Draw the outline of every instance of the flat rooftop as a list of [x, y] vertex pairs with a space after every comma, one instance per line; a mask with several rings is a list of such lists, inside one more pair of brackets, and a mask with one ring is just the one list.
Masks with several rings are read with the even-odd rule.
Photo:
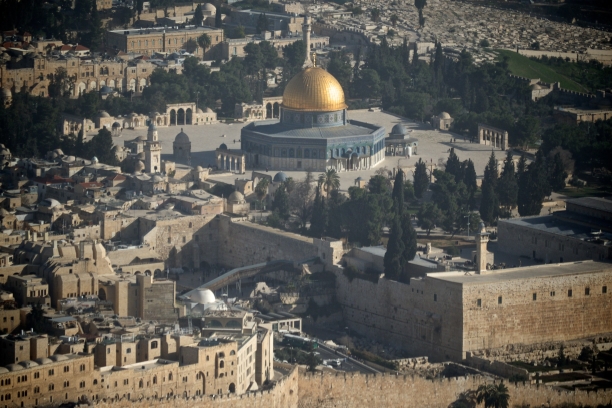
[[468, 276], [464, 271], [433, 273], [427, 274], [427, 279], [437, 279], [449, 282], [457, 283], [463, 285], [472, 285], [496, 283], [509, 281], [538, 278], [543, 278], [572, 275], [576, 275], [607, 272], [612, 273], [612, 263], [589, 261], [570, 262], [572, 263], [550, 264], [490, 271], [484, 274], [477, 274], [471, 271]]
[[[592, 240], [594, 237], [592, 233], [593, 228], [575, 223], [569, 221], [569, 215], [573, 218], [585, 218], [583, 217], [576, 217], [580, 214], [574, 215], [570, 212], [566, 211], [564, 212], [558, 212], [563, 214], [540, 216], [504, 220], [500, 220], [499, 223], [506, 223], [537, 230], [548, 233], [558, 235], [569, 237], [585, 241]], [[612, 240], [612, 234], [603, 232], [599, 237], [608, 240]], [[568, 218], [567, 221], [560, 217]]]
[[606, 198], [596, 197], [585, 197], [579, 198], [566, 200], [566, 203], [593, 209], [612, 213], [612, 200]]
[[221, 30], [212, 27], [202, 26], [187, 26], [184, 28], [175, 28], [171, 26], [169, 27], [154, 27], [138, 29], [121, 30], [110, 30], [109, 32], [117, 34], [128, 35], [143, 35], [147, 34], [162, 33], [164, 32], [169, 33], [194, 32], [203, 32], [217, 30]]

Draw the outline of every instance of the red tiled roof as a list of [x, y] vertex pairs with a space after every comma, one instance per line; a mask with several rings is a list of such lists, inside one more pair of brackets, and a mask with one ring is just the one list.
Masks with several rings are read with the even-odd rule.
[[75, 51], [89, 51], [89, 48], [86, 47], [81, 45], [77, 45], [72, 49]]
[[103, 184], [98, 182], [88, 182], [84, 183], [80, 183], [79, 185], [85, 188], [92, 188], [103, 187]]
[[116, 181], [121, 181], [126, 180], [126, 177], [120, 174], [115, 174], [115, 175], [111, 177], [110, 176], [106, 179]]
[[74, 180], [73, 180], [69, 178], [63, 178], [59, 176], [55, 175], [54, 175], [50, 177], [37, 177], [33, 178], [33, 181], [43, 184], [56, 184], [67, 183], [74, 184]]

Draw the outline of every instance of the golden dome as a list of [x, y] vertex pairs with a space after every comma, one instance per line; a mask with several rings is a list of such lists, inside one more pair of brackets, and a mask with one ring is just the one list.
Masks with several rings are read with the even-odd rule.
[[283, 96], [283, 107], [288, 109], [304, 111], [333, 111], [345, 109], [346, 107], [343, 89], [338, 81], [330, 74], [321, 68], [317, 67], [306, 68], [289, 81], [285, 89]]

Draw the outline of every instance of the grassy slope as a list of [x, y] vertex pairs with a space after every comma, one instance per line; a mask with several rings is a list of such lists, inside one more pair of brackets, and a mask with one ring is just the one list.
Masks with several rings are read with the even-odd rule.
[[507, 50], [495, 50], [501, 55], [508, 56], [509, 60], [508, 61], [510, 71], [515, 75], [532, 79], [537, 78], [546, 83], [560, 82], [562, 88], [569, 90], [580, 92], [588, 92], [588, 90], [576, 82], [561, 74], [555, 71], [553, 68], [539, 62], [531, 60], [530, 59], [515, 52]]

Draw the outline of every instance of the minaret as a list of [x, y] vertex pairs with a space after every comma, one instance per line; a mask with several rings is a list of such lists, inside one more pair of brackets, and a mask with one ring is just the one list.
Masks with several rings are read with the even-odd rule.
[[162, 150], [161, 145], [158, 139], [158, 135], [156, 126], [151, 122], [148, 129], [147, 140], [145, 146], [145, 173], [155, 173], [160, 171], [161, 167], [161, 152]]
[[483, 222], [481, 222], [479, 227], [479, 231], [476, 236], [476, 273], [486, 272], [487, 268], [487, 255], [488, 253], [487, 248], [487, 244], [489, 240], [489, 234], [486, 230], [485, 226]]
[[306, 46], [306, 58], [303, 67], [306, 68], [313, 66], [312, 62], [310, 58], [310, 40], [311, 22], [311, 18], [307, 14], [304, 18], [304, 22], [302, 26], [303, 32], [303, 40]]

